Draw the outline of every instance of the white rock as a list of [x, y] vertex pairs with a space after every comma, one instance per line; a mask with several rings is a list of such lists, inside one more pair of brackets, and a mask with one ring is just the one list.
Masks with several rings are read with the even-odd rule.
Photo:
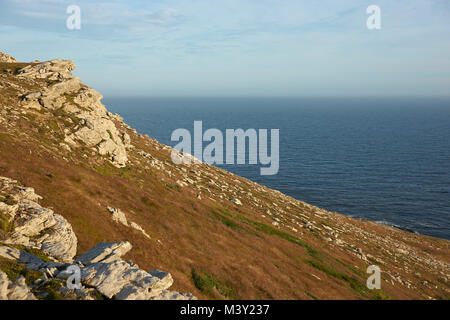
[[235, 198], [234, 197], [231, 201], [237, 205], [242, 205], [242, 203], [239, 199]]
[[126, 226], [128, 226], [128, 223], [125, 215], [120, 209], [116, 208], [108, 207], [108, 211], [111, 213], [112, 217], [112, 218], [115, 222], [120, 223]]
[[148, 238], [151, 238], [142, 227], [134, 222], [131, 222], [130, 226], [135, 229], [141, 232], [142, 232], [143, 235]]
[[85, 265], [91, 264], [99, 262], [104, 262], [104, 263], [113, 261], [118, 260], [132, 248], [131, 243], [127, 242], [121, 242], [111, 243], [101, 242], [91, 249], [76, 259], [76, 262], [80, 262]]

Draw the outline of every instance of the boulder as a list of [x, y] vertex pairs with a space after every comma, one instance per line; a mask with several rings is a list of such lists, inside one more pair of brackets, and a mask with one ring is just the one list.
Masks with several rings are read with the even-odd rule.
[[136, 265], [130, 262], [121, 260], [120, 257], [127, 252], [132, 246], [127, 242], [120, 242], [118, 243], [101, 243], [81, 256], [77, 261], [88, 266], [81, 268], [81, 280], [84, 285], [95, 288], [106, 297], [121, 300], [147, 300], [155, 298], [164, 293], [166, 297], [192, 299], [192, 296], [178, 293], [171, 293], [165, 292], [173, 283], [173, 279], [170, 273], [157, 270], [147, 272], [141, 269]]
[[120, 223], [126, 226], [128, 226], [128, 223], [125, 215], [120, 209], [116, 208], [108, 207], [108, 211], [111, 213], [112, 217], [112, 218], [115, 222]]
[[105, 263], [114, 261], [118, 260], [129, 251], [130, 251], [132, 247], [131, 243], [127, 242], [117, 242], [111, 243], [101, 242], [75, 260], [85, 265], [101, 262]]
[[89, 286], [93, 286], [104, 295], [109, 298], [114, 298], [118, 300], [147, 300], [160, 294], [164, 290], [171, 286], [173, 282], [172, 277], [168, 274], [159, 274], [161, 278], [138, 268], [138, 266], [122, 260], [117, 260], [109, 263], [98, 263], [92, 264], [82, 270], [82, 281]]
[[150, 238], [151, 238], [141, 226], [134, 222], [132, 222], [131, 221], [130, 226], [133, 228], [141, 232], [145, 237]]
[[237, 205], [242, 205], [242, 202], [237, 198], [233, 198], [231, 201]]

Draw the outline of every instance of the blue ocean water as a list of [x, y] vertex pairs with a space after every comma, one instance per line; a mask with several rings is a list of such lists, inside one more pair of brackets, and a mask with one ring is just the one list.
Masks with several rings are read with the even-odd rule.
[[105, 98], [103, 101], [109, 110], [123, 116], [125, 121], [140, 132], [145, 133], [165, 144], [174, 146], [178, 143], [170, 141], [172, 131], [178, 128], [185, 128], [193, 132], [193, 120], [203, 120], [203, 130], [210, 128], [226, 129], [247, 128], [264, 129], [280, 129], [280, 172], [273, 176], [260, 176], [259, 165], [243, 165], [221, 166], [228, 170], [296, 198], [326, 209], [358, 217], [399, 226], [432, 236], [450, 239], [450, 99], [446, 98], [239, 98]]

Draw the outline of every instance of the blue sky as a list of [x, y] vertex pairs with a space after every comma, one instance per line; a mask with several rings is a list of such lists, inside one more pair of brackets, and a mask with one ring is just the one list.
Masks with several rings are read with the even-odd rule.
[[[118, 0], [112, 1], [0, 0], [0, 50], [8, 53], [23, 61], [63, 58], [74, 60], [78, 67], [75, 74], [106, 96], [333, 96], [450, 95], [450, 0], [308, 0], [160, 0], [148, 1]], [[76, 4], [81, 8], [82, 30], [66, 29], [67, 5]], [[368, 30], [366, 8], [374, 3], [381, 8], [382, 30]]]

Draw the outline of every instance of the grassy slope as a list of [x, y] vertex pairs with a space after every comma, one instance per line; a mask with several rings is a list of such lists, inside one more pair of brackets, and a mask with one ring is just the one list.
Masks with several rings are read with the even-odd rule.
[[[360, 228], [406, 242], [417, 250], [449, 262], [449, 242], [441, 240], [407, 234], [393, 229], [331, 213], [333, 219], [316, 215], [314, 209], [306, 205], [287, 209], [275, 193], [255, 191], [250, 182], [203, 164], [201, 170], [218, 176], [218, 181], [236, 185], [235, 179], [263, 203], [261, 208], [242, 197], [243, 206], [236, 206], [231, 201], [219, 199], [218, 195], [232, 196], [212, 185], [208, 185], [209, 177], [205, 176], [198, 185], [208, 186], [213, 193], [215, 202], [202, 190], [202, 200], [197, 199], [198, 191], [192, 187], [180, 187], [175, 183], [181, 176], [175, 168], [168, 168], [174, 173], [170, 178], [165, 171], [148, 166], [143, 158], [131, 150], [129, 167], [125, 169], [113, 168], [106, 160], [90, 150], [82, 147], [69, 153], [57, 147], [62, 138], [61, 130], [68, 125], [65, 114], [56, 115], [46, 112], [16, 110], [18, 103], [12, 103], [17, 97], [16, 92], [1, 90], [0, 110], [5, 119], [13, 119], [13, 125], [0, 122], [0, 175], [16, 179], [26, 186], [32, 186], [44, 199], [41, 203], [52, 208], [70, 221], [79, 239], [79, 254], [101, 241], [129, 240], [134, 247], [127, 257], [146, 269], [159, 269], [171, 272], [175, 279], [174, 290], [191, 292], [201, 298], [289, 299], [382, 298], [423, 298], [420, 292], [436, 298], [448, 298], [447, 284], [419, 266], [421, 281], [425, 279], [440, 287], [432, 290], [427, 287], [411, 290], [404, 286], [383, 281], [383, 291], [370, 291], [365, 288], [365, 271], [368, 265], [353, 254], [330, 245], [319, 232], [302, 229], [300, 234], [285, 228], [276, 228], [261, 216], [267, 208], [276, 212], [274, 202], [294, 216], [301, 214], [320, 223], [334, 225], [338, 221], [344, 221]], [[144, 150], [159, 160], [170, 162], [169, 154], [157, 142], [128, 130], [136, 149]], [[114, 223], [106, 209], [107, 205], [120, 208], [127, 214], [128, 219], [141, 225], [151, 235], [150, 241], [137, 231]], [[345, 240], [386, 261], [390, 259], [377, 248], [354, 234], [348, 233]], [[404, 278], [414, 278], [411, 272], [402, 272], [401, 259], [381, 267]], [[39, 88], [39, 82], [32, 85], [24, 83], [28, 90]], [[12, 74], [7, 78], [22, 85]]]

